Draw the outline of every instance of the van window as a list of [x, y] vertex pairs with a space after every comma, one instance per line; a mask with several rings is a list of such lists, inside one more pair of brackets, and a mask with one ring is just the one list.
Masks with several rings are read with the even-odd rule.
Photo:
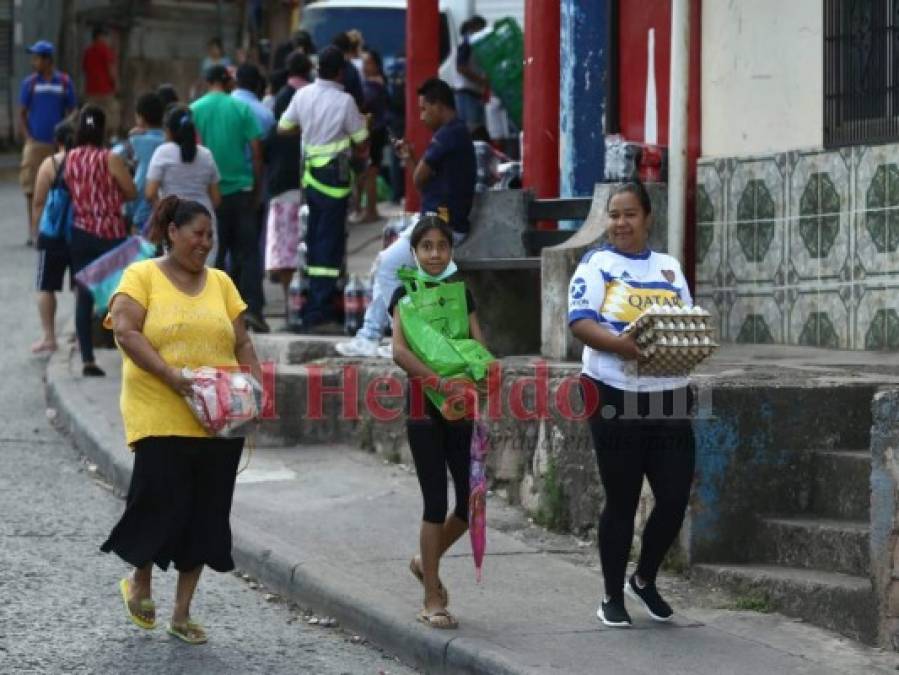
[[[385, 57], [405, 55], [405, 9], [399, 9], [360, 7], [354, 8], [341, 7], [337, 8], [317, 7], [313, 4], [304, 7], [302, 16], [301, 27], [310, 33], [318, 50], [328, 45], [337, 33], [357, 29], [362, 32], [366, 45], [375, 49]], [[440, 12], [439, 46], [440, 62], [442, 63], [449, 57], [451, 45], [447, 12]]]
[[301, 27], [310, 33], [318, 50], [330, 44], [336, 34], [356, 28], [362, 32], [366, 45], [378, 51], [384, 56], [394, 56], [405, 53], [405, 10], [385, 8], [331, 8], [317, 7], [313, 4], [303, 8]]

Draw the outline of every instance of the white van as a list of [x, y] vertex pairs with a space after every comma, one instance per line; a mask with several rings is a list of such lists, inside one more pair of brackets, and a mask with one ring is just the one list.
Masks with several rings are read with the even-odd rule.
[[[407, 0], [318, 0], [304, 6], [301, 16], [300, 27], [309, 31], [318, 50], [329, 43], [337, 33], [356, 28], [361, 31], [366, 44], [379, 52], [387, 62], [405, 54], [405, 27]], [[456, 47], [460, 39], [459, 28], [464, 20], [477, 12], [490, 22], [504, 16], [513, 16], [523, 27], [524, 0], [440, 0], [440, 63], [439, 76], [449, 82], [453, 82], [454, 58]]]

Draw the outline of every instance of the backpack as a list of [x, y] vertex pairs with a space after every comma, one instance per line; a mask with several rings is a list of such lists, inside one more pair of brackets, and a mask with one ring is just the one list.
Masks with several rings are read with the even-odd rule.
[[71, 197], [64, 178], [66, 157], [64, 156], [60, 164], [56, 169], [56, 174], [49, 190], [39, 223], [39, 232], [41, 243], [53, 247], [65, 246], [70, 240], [74, 210], [71, 203]]

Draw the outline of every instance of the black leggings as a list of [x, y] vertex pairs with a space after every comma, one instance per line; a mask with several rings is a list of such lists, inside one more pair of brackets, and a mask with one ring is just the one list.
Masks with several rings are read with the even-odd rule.
[[[627, 404], [625, 392], [582, 376], [582, 386], [593, 386], [599, 388], [601, 405], [589, 421], [606, 500], [599, 522], [599, 549], [606, 595], [621, 601], [628, 558], [634, 531], [634, 520], [645, 475], [654, 494], [655, 504], [644, 529], [637, 573], [644, 580], [653, 582], [668, 550], [674, 541], [683, 523], [695, 467], [695, 441], [690, 418], [681, 414], [692, 407], [692, 395], [689, 389], [639, 394]], [[664, 419], [621, 419], [623, 411], [632, 409], [645, 416], [652, 408], [652, 397], [661, 402]], [[680, 398], [680, 405], [672, 406]]]
[[[72, 274], [76, 274], [97, 259], [123, 242], [126, 239], [106, 239], [98, 237], [78, 228], [73, 228], [70, 249]], [[92, 335], [92, 328], [94, 301], [92, 293], [80, 285], [76, 286], [76, 305], [75, 316], [76, 332], [83, 363], [92, 363], [94, 359]]]
[[447, 484], [447, 466], [453, 479], [456, 502], [454, 513], [456, 517], [468, 523], [470, 446], [472, 433], [472, 422], [468, 420], [449, 422], [428, 402], [428, 413], [417, 419], [408, 419], [406, 423], [408, 438], [424, 500], [423, 521], [440, 525], [445, 521], [448, 509]]

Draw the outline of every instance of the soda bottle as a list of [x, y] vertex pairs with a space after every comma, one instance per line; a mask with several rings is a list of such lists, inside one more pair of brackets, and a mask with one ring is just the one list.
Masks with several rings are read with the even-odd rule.
[[365, 306], [364, 302], [365, 294], [365, 290], [357, 275], [353, 274], [350, 279], [344, 290], [344, 324], [346, 334], [352, 336], [361, 328], [364, 318], [364, 312]]
[[302, 312], [305, 301], [306, 290], [303, 283], [306, 277], [304, 273], [304, 269], [301, 268], [293, 278], [288, 289], [287, 315], [286, 319], [287, 329], [292, 332], [300, 332], [303, 326], [302, 319]]

